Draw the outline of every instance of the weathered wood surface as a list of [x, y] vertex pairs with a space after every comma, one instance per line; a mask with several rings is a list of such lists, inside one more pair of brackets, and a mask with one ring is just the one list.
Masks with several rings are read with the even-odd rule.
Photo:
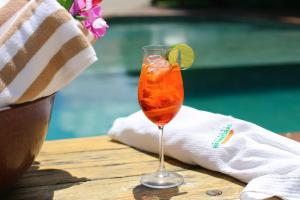
[[[44, 200], [45, 199], [68, 200], [95, 200], [114, 199], [118, 200], [129, 199], [147, 200], [172, 199], [192, 199], [228, 200], [239, 199], [239, 195], [244, 187], [244, 184], [232, 178], [222, 174], [203, 169], [197, 166], [190, 166], [168, 158], [166, 166], [169, 170], [180, 172], [185, 178], [185, 184], [177, 188], [162, 190], [149, 189], [140, 185], [139, 180], [140, 176], [144, 173], [153, 172], [157, 167], [158, 163], [156, 156], [142, 152], [119, 143], [111, 141], [107, 136], [99, 137], [51, 141], [45, 143], [37, 160], [31, 168], [23, 177], [16, 186], [9, 191], [6, 195], [2, 195], [0, 199]], [[213, 189], [222, 190], [222, 195], [213, 197], [206, 194], [207, 190]]]

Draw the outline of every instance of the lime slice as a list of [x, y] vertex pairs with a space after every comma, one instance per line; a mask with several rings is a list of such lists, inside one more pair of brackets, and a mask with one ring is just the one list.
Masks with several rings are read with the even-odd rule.
[[187, 44], [181, 43], [179, 44], [171, 46], [168, 53], [168, 59], [171, 64], [179, 63], [178, 64], [182, 67], [180, 68], [186, 69], [190, 67], [193, 64], [195, 55], [193, 49], [189, 46]]

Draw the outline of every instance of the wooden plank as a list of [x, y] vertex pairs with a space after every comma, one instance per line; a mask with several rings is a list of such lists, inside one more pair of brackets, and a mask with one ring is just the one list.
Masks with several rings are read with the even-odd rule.
[[[143, 198], [153, 198], [157, 196], [167, 197], [173, 195], [175, 199], [186, 198], [201, 198], [206, 195], [205, 191], [213, 185], [225, 191], [223, 197], [231, 199], [239, 193], [242, 189], [242, 183], [219, 173], [213, 173], [207, 170], [198, 167], [186, 165], [178, 161], [167, 158], [166, 167], [172, 171], [177, 171], [181, 173], [185, 176], [186, 182], [184, 186], [175, 189], [167, 190], [149, 190], [139, 185], [139, 177], [144, 173], [152, 172], [157, 168], [158, 162], [156, 156], [139, 151], [119, 143], [111, 142], [108, 137], [98, 137], [94, 138], [76, 139], [46, 142], [35, 164], [23, 177], [19, 182], [6, 197], [8, 199], [136, 199]], [[236, 193], [228, 192], [230, 191], [236, 191]], [[211, 177], [214, 179], [208, 181]]]
[[165, 190], [157, 190], [145, 188], [139, 184], [139, 176], [132, 176], [119, 178], [98, 180], [76, 183], [72, 183], [39, 187], [26, 188], [16, 189], [13, 194], [9, 195], [10, 199], [15, 199], [21, 196], [27, 199], [36, 199], [37, 197], [41, 197], [57, 199], [143, 199], [147, 197], [154, 199], [154, 197], [160, 197], [160, 199], [168, 199], [167, 197], [174, 197], [174, 199], [212, 199], [205, 194], [208, 189], [216, 189], [221, 190], [224, 194], [214, 199], [238, 199], [239, 194], [243, 188], [243, 184], [236, 184], [234, 179], [225, 177], [222, 175], [217, 175], [217, 177], [211, 177], [211, 172], [206, 170], [194, 171], [185, 170], [180, 173], [186, 178], [186, 184], [177, 188]]
[[47, 141], [45, 145], [43, 147], [40, 154], [47, 153], [45, 154], [60, 153], [65, 154], [71, 152], [80, 152], [98, 150], [105, 150], [118, 149], [127, 148], [129, 147], [125, 145], [117, 142], [111, 141], [108, 136], [100, 136], [100, 137], [78, 138], [73, 139], [61, 140]]
[[[186, 183], [181, 187], [165, 190], [157, 190], [145, 188], [139, 184], [140, 175], [144, 173], [153, 172], [157, 167], [158, 163], [156, 155], [145, 153], [116, 142], [112, 142], [107, 136], [101, 137], [62, 140], [58, 141], [50, 141], [45, 143], [40, 154], [35, 163], [14, 188], [0, 199], [21, 199], [25, 200], [34, 199], [72, 199], [76, 200], [85, 199], [145, 199], [197, 199], [224, 200], [239, 199], [239, 194], [243, 190], [244, 184], [235, 179], [219, 173], [210, 171], [197, 166], [187, 165], [173, 159], [167, 158], [166, 167], [171, 171], [176, 171], [182, 174], [185, 178]], [[207, 195], [206, 190], [217, 189], [223, 192], [221, 196], [212, 197]]]

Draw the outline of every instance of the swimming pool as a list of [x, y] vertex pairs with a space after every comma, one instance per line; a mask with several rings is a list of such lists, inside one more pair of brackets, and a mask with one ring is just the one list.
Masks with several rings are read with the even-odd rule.
[[57, 94], [47, 140], [57, 139], [103, 135], [109, 130], [115, 118], [125, 116], [140, 109], [137, 100], [137, 86], [142, 54], [141, 47], [148, 44], [171, 44], [183, 42], [190, 44], [198, 55], [194, 67], [183, 72], [185, 87], [185, 104], [196, 108], [229, 115], [256, 123], [275, 132], [300, 131], [300, 125], [300, 55], [300, 27], [266, 21], [258, 21], [223, 19], [185, 18], [117, 18], [110, 20], [110, 30], [104, 38], [96, 43], [95, 48], [99, 56], [99, 61], [87, 70], [71, 84]]

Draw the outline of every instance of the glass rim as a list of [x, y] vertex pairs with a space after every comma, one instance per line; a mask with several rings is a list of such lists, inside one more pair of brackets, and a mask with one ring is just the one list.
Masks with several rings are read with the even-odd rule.
[[168, 46], [164, 45], [145, 45], [147, 46], [143, 46], [142, 49], [145, 51], [158, 51], [162, 50], [166, 51], [168, 50]]

